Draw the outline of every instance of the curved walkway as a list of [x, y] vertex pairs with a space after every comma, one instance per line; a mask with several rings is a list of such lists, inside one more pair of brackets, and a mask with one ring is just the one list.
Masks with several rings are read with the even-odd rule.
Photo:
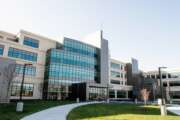
[[167, 107], [167, 110], [175, 114], [180, 116], [180, 105], [177, 105], [173, 104], [175, 105], [171, 104], [170, 107]]
[[25, 117], [20, 120], [66, 120], [66, 118], [68, 114], [72, 109], [77, 107], [80, 106], [90, 104], [99, 103], [101, 102], [84, 102], [80, 103], [77, 103], [65, 105], [55, 107], [44, 110], [33, 114]]

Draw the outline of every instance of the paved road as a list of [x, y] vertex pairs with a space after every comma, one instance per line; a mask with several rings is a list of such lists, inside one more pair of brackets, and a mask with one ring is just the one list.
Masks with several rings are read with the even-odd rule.
[[65, 105], [51, 108], [41, 111], [25, 117], [20, 120], [66, 120], [66, 117], [70, 111], [74, 108], [78, 107], [79, 106], [90, 104], [98, 103], [100, 102], [85, 102], [81, 103], [77, 103]]
[[167, 107], [167, 110], [177, 115], [180, 115], [180, 105], [172, 105], [174, 104], [170, 105], [170, 107]]

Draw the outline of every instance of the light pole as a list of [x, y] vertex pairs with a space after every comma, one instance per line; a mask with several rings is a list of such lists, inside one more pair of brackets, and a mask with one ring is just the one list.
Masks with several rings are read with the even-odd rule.
[[27, 66], [31, 66], [33, 64], [31, 63], [25, 63], [23, 67], [23, 73], [22, 78], [20, 91], [19, 102], [17, 103], [16, 110], [18, 112], [22, 112], [23, 110], [23, 105], [24, 105], [22, 101], [22, 97], [23, 89], [24, 81], [26, 68]]
[[77, 92], [76, 101], [78, 104], [80, 100], [79, 97], [79, 84], [81, 83], [77, 83]]
[[170, 81], [169, 81], [168, 85], [168, 89], [169, 93], [168, 91], [169, 97], [169, 103], [172, 104], [170, 93]]
[[110, 102], [109, 97], [109, 82], [107, 85], [107, 97], [105, 98], [107, 98], [106, 102], [109, 103]]
[[167, 115], [167, 113], [165, 101], [164, 94], [163, 85], [162, 78], [161, 69], [165, 69], [167, 67], [160, 67], [158, 68], [159, 72], [160, 85], [161, 99], [161, 115], [163, 116]]
[[156, 96], [156, 91], [155, 91], [157, 88], [155, 81], [153, 83], [153, 97], [155, 102]]

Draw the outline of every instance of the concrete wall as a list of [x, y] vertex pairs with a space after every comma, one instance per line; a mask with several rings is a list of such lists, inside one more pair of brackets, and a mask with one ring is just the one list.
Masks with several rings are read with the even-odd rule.
[[101, 50], [99, 51], [101, 51], [100, 55], [101, 54], [100, 62], [100, 66], [101, 70], [100, 68], [101, 75], [101, 79], [100, 77], [101, 80], [100, 83], [103, 84], [107, 85], [108, 83], [109, 85], [109, 50], [108, 41], [102, 38], [101, 43]]

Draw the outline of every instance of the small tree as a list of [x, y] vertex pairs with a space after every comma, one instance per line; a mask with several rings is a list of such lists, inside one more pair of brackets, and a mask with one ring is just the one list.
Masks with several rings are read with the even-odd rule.
[[146, 105], [149, 98], [150, 92], [151, 91], [146, 90], [148, 89], [143, 88], [141, 91], [141, 97], [144, 102], [144, 105]]
[[10, 88], [12, 80], [17, 76], [16, 69], [16, 64], [9, 64], [8, 66], [4, 68], [3, 72], [5, 79], [6, 77], [7, 87], [7, 97], [6, 97], [7, 99], [10, 93]]

